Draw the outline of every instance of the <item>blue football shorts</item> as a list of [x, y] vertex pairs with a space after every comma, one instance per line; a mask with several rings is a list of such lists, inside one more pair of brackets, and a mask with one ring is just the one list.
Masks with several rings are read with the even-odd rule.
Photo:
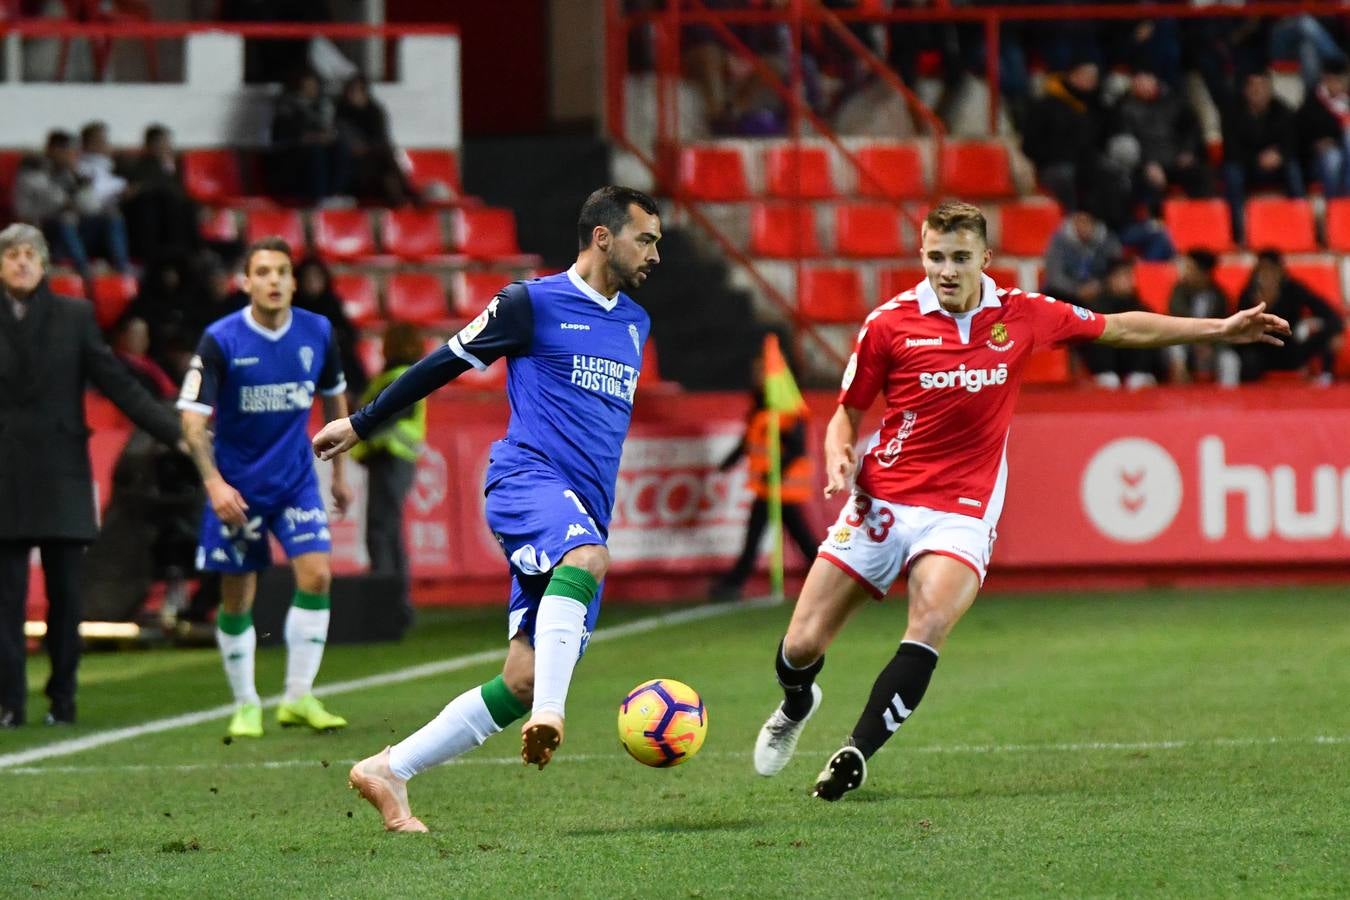
[[317, 477], [312, 476], [284, 504], [268, 509], [261, 509], [252, 505], [246, 510], [247, 522], [241, 527], [227, 525], [218, 518], [209, 503], [205, 507], [199, 539], [196, 562], [198, 570], [237, 574], [259, 571], [271, 564], [269, 533], [277, 538], [289, 560], [306, 553], [331, 552], [331, 539], [326, 508], [321, 496]]
[[[508, 611], [508, 640], [523, 632], [533, 645], [536, 613], [554, 568], [567, 552], [577, 547], [605, 543], [605, 537], [574, 491], [550, 468], [533, 466], [505, 475], [492, 484], [486, 496], [486, 520], [509, 562], [512, 582]], [[579, 654], [583, 653], [598, 619], [603, 587], [603, 581], [588, 606]]]

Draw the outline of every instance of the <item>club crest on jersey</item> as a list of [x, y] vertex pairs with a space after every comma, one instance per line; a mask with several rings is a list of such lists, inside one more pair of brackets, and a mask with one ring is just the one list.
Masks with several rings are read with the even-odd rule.
[[836, 544], [846, 544], [852, 539], [852, 530], [846, 525], [838, 527], [831, 537], [832, 542]]
[[638, 327], [634, 324], [629, 323], [628, 328], [629, 334], [636, 352], [641, 353], [641, 348], [640, 337]]
[[1000, 352], [1004, 352], [1010, 349], [1016, 342], [1009, 339], [1006, 324], [999, 322], [991, 326], [990, 337], [986, 342], [986, 346], [993, 350]]
[[311, 369], [314, 357], [314, 352], [312, 348], [308, 346], [302, 346], [298, 352], [299, 358], [307, 374]]

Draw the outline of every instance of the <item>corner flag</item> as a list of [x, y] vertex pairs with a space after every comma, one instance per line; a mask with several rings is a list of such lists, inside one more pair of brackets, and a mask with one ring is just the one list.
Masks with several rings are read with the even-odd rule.
[[769, 490], [768, 509], [772, 538], [770, 581], [772, 597], [784, 599], [784, 575], [782, 509], [782, 461], [780, 431], [780, 416], [784, 414], [797, 414], [805, 408], [805, 403], [782, 353], [777, 335], [771, 332], [765, 335], [762, 354], [765, 406], [768, 416]]

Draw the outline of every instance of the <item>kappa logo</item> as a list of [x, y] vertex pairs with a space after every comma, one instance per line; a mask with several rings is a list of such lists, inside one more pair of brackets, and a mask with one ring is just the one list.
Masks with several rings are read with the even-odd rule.
[[221, 548], [218, 547], [212, 550], [211, 557], [212, 561], [223, 563], [229, 562], [229, 555]]
[[[258, 364], [260, 361], [259, 357], [254, 356], [233, 358], [230, 364], [235, 367], [244, 367]], [[198, 357], [194, 357], [194, 359], [199, 359]]]
[[940, 337], [920, 338], [907, 338], [905, 344], [906, 348], [920, 347], [925, 346], [941, 346], [944, 340]]
[[591, 327], [589, 324], [579, 323], [562, 322], [559, 327], [563, 330], [590, 331]]
[[577, 536], [592, 534], [587, 528], [579, 523], [571, 523], [568, 527], [565, 538], [567, 540]]

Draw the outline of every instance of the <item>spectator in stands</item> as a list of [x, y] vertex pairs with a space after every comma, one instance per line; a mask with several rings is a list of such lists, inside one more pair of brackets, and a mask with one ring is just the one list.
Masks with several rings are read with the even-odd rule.
[[[352, 451], [353, 459], [367, 468], [366, 544], [371, 572], [397, 576], [407, 625], [413, 622], [413, 610], [409, 594], [409, 565], [403, 538], [404, 525], [403, 510], [405, 500], [414, 483], [416, 461], [426, 442], [426, 402], [423, 398], [375, 430]], [[386, 329], [382, 344], [385, 367], [366, 387], [360, 398], [363, 407], [423, 356], [423, 340], [417, 328], [406, 322], [394, 322]]]
[[[1162, 373], [1163, 356], [1160, 348], [1122, 348], [1099, 343], [1079, 345], [1076, 349], [1097, 384], [1103, 387], [1114, 389], [1124, 386], [1130, 390], [1156, 385]], [[1108, 315], [1131, 311], [1148, 311], [1136, 289], [1133, 263], [1117, 257], [1108, 264], [1100, 291], [1093, 300], [1083, 303], [1099, 314]]]
[[1304, 183], [1298, 161], [1298, 135], [1293, 111], [1274, 94], [1271, 76], [1267, 70], [1261, 69], [1244, 74], [1240, 96], [1234, 97], [1221, 111], [1224, 152], [1223, 174], [1227, 198], [1231, 211], [1234, 237], [1243, 240], [1245, 196], [1248, 190], [1281, 189], [1290, 197], [1304, 196]]
[[331, 273], [322, 261], [313, 256], [301, 261], [295, 269], [296, 291], [293, 298], [293, 306], [325, 316], [330, 320], [337, 340], [349, 393], [359, 397], [367, 384], [368, 378], [356, 352], [357, 330], [344, 311], [342, 300], [333, 289]]
[[127, 180], [115, 172], [116, 164], [112, 152], [106, 122], [94, 121], [82, 126], [80, 133], [80, 153], [76, 166], [77, 174], [86, 182], [90, 205], [101, 215], [121, 215], [119, 205], [128, 185]]
[[177, 383], [148, 354], [150, 346], [150, 331], [146, 320], [134, 315], [124, 314], [112, 328], [109, 336], [111, 348], [118, 359], [134, 378], [152, 395], [167, 400], [175, 398], [178, 392]]
[[[1228, 316], [1228, 301], [1213, 275], [1218, 260], [1213, 253], [1205, 250], [1193, 250], [1181, 259], [1180, 277], [1172, 289], [1168, 301], [1168, 314], [1179, 317], [1222, 318]], [[1194, 381], [1210, 382], [1217, 379], [1217, 347], [1209, 344], [1168, 347], [1169, 380], [1175, 383]]]
[[197, 207], [188, 195], [182, 181], [170, 130], [162, 124], [152, 124], [145, 129], [142, 149], [126, 168], [129, 186], [121, 207], [126, 218], [133, 255], [143, 260], [153, 260], [191, 252], [199, 247]]
[[274, 192], [284, 196], [298, 196], [310, 205], [319, 205], [325, 201], [348, 193], [350, 185], [351, 153], [347, 140], [336, 128], [334, 103], [323, 94], [320, 78], [312, 70], [303, 69], [278, 99], [272, 123], [273, 158], [276, 164]]
[[1154, 72], [1140, 68], [1132, 75], [1130, 92], [1118, 102], [1117, 111], [1119, 132], [1112, 142], [1112, 151], [1118, 162], [1132, 171], [1133, 194], [1136, 201], [1145, 204], [1151, 216], [1159, 217], [1163, 198], [1171, 185], [1178, 185], [1191, 197], [1207, 196], [1213, 191], [1210, 170], [1205, 159], [1202, 135], [1194, 112], [1184, 97], [1171, 91]]
[[1077, 208], [1085, 198], [1079, 195], [1078, 187], [1086, 183], [1092, 186], [1094, 200], [1105, 218], [1115, 226], [1124, 220], [1124, 201], [1128, 191], [1123, 175], [1105, 161], [1104, 150], [1111, 130], [1110, 113], [1101, 102], [1099, 70], [1095, 62], [1079, 61], [1063, 74], [1053, 74], [1046, 78], [1043, 95], [1033, 104], [1022, 144], [1024, 152], [1035, 165], [1039, 181], [1067, 209]]
[[1304, 148], [1305, 158], [1321, 184], [1323, 195], [1329, 198], [1350, 195], [1350, 69], [1344, 61], [1327, 64], [1317, 85], [1306, 93], [1297, 115], [1296, 125], [1298, 134]]
[[1103, 222], [1087, 209], [1077, 209], [1068, 215], [1052, 237], [1045, 254], [1045, 280], [1043, 291], [1062, 300], [1090, 306], [1096, 302], [1103, 289], [1103, 280], [1112, 261], [1121, 256], [1121, 243]]
[[1298, 59], [1300, 66], [1300, 71], [1306, 90], [1312, 90], [1321, 78], [1323, 66], [1328, 63], [1344, 64], [1348, 59], [1325, 26], [1315, 17], [1307, 13], [1300, 13], [1277, 20], [1270, 29], [1270, 57], [1274, 60]]
[[16, 178], [13, 202], [14, 211], [21, 220], [38, 225], [51, 244], [53, 255], [69, 259], [88, 284], [92, 282], [91, 253], [104, 253], [118, 271], [127, 272], [130, 267], [124, 221], [119, 216], [100, 213], [87, 179], [81, 177], [76, 168], [76, 153], [73, 136], [66, 131], [54, 130], [48, 134], [44, 157], [25, 159]]
[[385, 108], [372, 97], [367, 79], [359, 74], [346, 81], [336, 107], [335, 118], [337, 129], [351, 149], [354, 176], [353, 189], [358, 198], [367, 199], [384, 206], [400, 206], [415, 200], [416, 194], [398, 163]]
[[1266, 303], [1266, 311], [1285, 318], [1291, 325], [1293, 333], [1282, 346], [1264, 345], [1259, 350], [1254, 347], [1237, 347], [1241, 365], [1241, 381], [1255, 381], [1272, 371], [1300, 371], [1306, 374], [1315, 374], [1321, 382], [1328, 383], [1332, 380], [1335, 360], [1339, 350], [1345, 324], [1342, 314], [1326, 300], [1289, 275], [1280, 254], [1272, 249], [1260, 252], [1252, 274], [1239, 299], [1239, 309]]

